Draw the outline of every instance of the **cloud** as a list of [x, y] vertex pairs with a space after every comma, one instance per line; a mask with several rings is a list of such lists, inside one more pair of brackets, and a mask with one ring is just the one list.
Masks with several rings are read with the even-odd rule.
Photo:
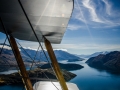
[[[2, 48], [3, 47], [4, 49], [8, 49], [8, 50], [11, 50], [11, 47], [4, 45], [4, 48], [3, 45], [0, 45], [0, 48]], [[1, 50], [1, 49], [0, 50]]]
[[74, 11], [75, 16], [74, 14], [73, 17], [73, 18], [79, 20], [83, 22], [85, 22], [85, 21], [82, 15], [78, 13], [80, 11], [78, 10]]
[[77, 30], [81, 28], [83, 28], [83, 27], [77, 24], [69, 24], [67, 28], [69, 30]]
[[[72, 22], [75, 22], [77, 19], [77, 21], [81, 26], [82, 24], [82, 28], [85, 28], [87, 26], [93, 28], [108, 28], [120, 26], [120, 9], [114, 8], [112, 4], [113, 1], [111, 0], [112, 1], [104, 0], [75, 0], [74, 8], [75, 6], [72, 16]], [[79, 27], [77, 26], [76, 28], [72, 26], [69, 26], [71, 27], [70, 31], [72, 28], [73, 27], [74, 30], [77, 30], [77, 28], [81, 28], [79, 25]], [[87, 27], [86, 29], [88, 29]]]
[[67, 49], [53, 49], [55, 50], [59, 50], [66, 51], [67, 53]]
[[79, 20], [83, 22], [85, 22], [84, 16], [83, 16], [81, 8], [79, 6], [78, 2], [73, 2], [75, 3], [74, 6], [74, 10], [72, 16], [72, 18]]
[[91, 15], [91, 17], [92, 21], [99, 22], [103, 23], [102, 22], [102, 20], [97, 16], [95, 8], [90, 2], [90, 0], [83, 0], [83, 2], [82, 2], [85, 8], [88, 8], [89, 12]]
[[120, 50], [120, 45], [118, 44], [112, 44], [114, 45], [108, 44], [61, 44], [59, 45], [53, 45], [54, 50], [55, 49], [64, 48], [68, 50], [72, 49], [75, 50], [94, 50], [101, 51], [101, 50], [105, 51], [106, 49], [106, 51], [113, 50]]
[[[24, 49], [28, 49], [37, 51], [37, 49], [29, 47], [23, 47]], [[59, 50], [66, 51], [67, 53], [67, 49], [59, 48], [57, 49], [52, 49], [55, 50]], [[45, 47], [46, 46], [43, 46], [45, 51], [47, 51]], [[41, 48], [38, 50], [43, 50]]]
[[[19, 42], [21, 46], [25, 48], [26, 49], [30, 49], [37, 50], [38, 46], [39, 48], [39, 43], [37, 42], [28, 41], [18, 40], [17, 38], [17, 42]], [[19, 46], [19, 45], [18, 44], [18, 46]]]
[[111, 15], [111, 4], [107, 1], [109, 0], [101, 0], [105, 3], [106, 7], [106, 11], [108, 15]]
[[28, 49], [37, 51], [37, 49], [29, 47], [23, 47], [24, 49]]

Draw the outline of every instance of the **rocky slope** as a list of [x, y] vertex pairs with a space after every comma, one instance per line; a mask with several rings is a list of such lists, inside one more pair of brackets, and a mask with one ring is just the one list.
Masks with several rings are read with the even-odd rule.
[[[46, 80], [49, 81], [49, 79], [57, 81], [55, 80], [57, 80], [55, 75], [53, 71], [54, 70], [48, 69], [43, 69], [37, 68], [34, 70], [29, 71], [29, 76], [32, 82], [32, 83], [37, 80], [38, 81], [42, 80]], [[13, 84], [14, 82], [14, 84], [18, 83], [22, 83], [22, 81], [21, 76], [17, 73], [11, 73], [13, 74], [5, 75], [0, 75], [0, 85], [9, 84]], [[63, 75], [66, 81], [68, 81], [75, 77], [76, 75], [72, 73], [65, 70], [62, 70]], [[46, 76], [47, 74], [47, 78]]]
[[118, 51], [115, 51], [111, 52], [105, 55], [102, 54], [95, 57], [93, 57], [87, 60], [86, 63], [90, 66], [97, 68], [106, 69], [107, 70], [116, 71], [120, 72], [120, 52]]

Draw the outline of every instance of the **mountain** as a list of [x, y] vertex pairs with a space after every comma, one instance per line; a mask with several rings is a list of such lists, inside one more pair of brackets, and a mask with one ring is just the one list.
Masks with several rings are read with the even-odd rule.
[[[72, 60], [72, 61], [84, 60], [81, 58], [62, 50], [54, 50], [54, 52], [58, 61], [61, 61], [61, 60], [70, 60], [71, 61]], [[36, 60], [40, 60], [40, 59], [44, 61], [46, 61], [47, 60], [46, 57], [45, 57], [44, 52], [45, 52], [46, 55], [47, 57], [47, 58], [50, 56], [48, 55], [47, 51], [45, 51], [43, 52], [43, 51], [40, 50], [40, 51], [38, 51], [37, 55], [36, 55], [36, 50], [33, 50], [33, 49], [25, 49], [25, 51], [23, 49], [21, 49], [21, 54], [23, 54], [27, 56], [26, 52], [34, 59], [35, 56], [36, 55]], [[26, 52], [25, 52], [26, 51]]]
[[[38, 51], [37, 56], [36, 54], [36, 50], [32, 49], [23, 48], [25, 49], [25, 51], [21, 48], [20, 47], [20, 52], [22, 57], [24, 61], [24, 62], [28, 63], [26, 62], [31, 62], [33, 61], [29, 58], [32, 57], [30, 58], [37, 60], [35, 61], [40, 61], [38, 60], [42, 61], [46, 61], [47, 60], [43, 52], [44, 51], [39, 50], [41, 51]], [[9, 45], [5, 45], [1, 55], [0, 56], [0, 65], [8, 64], [6, 65], [10, 64], [9, 63], [13, 65], [16, 65], [16, 61], [14, 57], [13, 53]], [[57, 60], [62, 61], [60, 60], [65, 60], [74, 61], [83, 60], [83, 59], [76, 56], [65, 51], [59, 50], [54, 50], [55, 54], [57, 58]], [[46, 56], [49, 57], [47, 51], [45, 51]], [[1, 48], [3, 44], [0, 44], [0, 50]], [[29, 57], [28, 55], [29, 53]], [[34, 56], [36, 55], [36, 57]]]
[[84, 60], [82, 58], [78, 57], [73, 54], [71, 54], [65, 51], [59, 50], [54, 50], [54, 52], [58, 60], [66, 60], [73, 61]]
[[110, 52], [104, 51], [106, 52], [96, 52], [90, 55], [86, 56], [86, 58], [94, 57], [100, 55], [100, 54], [104, 54], [105, 55], [109, 53]]
[[79, 55], [75, 55], [82, 58], [89, 58], [97, 56], [101, 54], [104, 54], [105, 55], [109, 53], [108, 51], [105, 51], [101, 52], [96, 52], [90, 55], [83, 55], [85, 54]]
[[3, 49], [2, 54], [0, 56], [0, 65], [9, 65], [10, 62], [13, 66], [14, 65], [16, 61], [15, 60], [12, 50], [8, 49]]
[[95, 68], [103, 69], [113, 71], [119, 71], [120, 73], [120, 51], [115, 51], [111, 52], [105, 55], [103, 54], [97, 55], [99, 56], [89, 58], [86, 62], [89, 66], [91, 66]]
[[81, 58], [85, 58], [90, 55], [85, 55], [83, 54], [79, 55], [75, 54], [75, 56], [77, 56]]

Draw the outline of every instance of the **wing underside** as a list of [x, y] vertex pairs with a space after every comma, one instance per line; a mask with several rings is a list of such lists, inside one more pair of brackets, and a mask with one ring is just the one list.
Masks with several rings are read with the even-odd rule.
[[[70, 18], [73, 8], [73, 0], [20, 0], [29, 19], [40, 41], [43, 41], [42, 36], [45, 36], [51, 43], [55, 43], [56, 44], [60, 43], [64, 34]], [[11, 34], [16, 38], [22, 40], [33, 41], [37, 41], [31, 28], [19, 3], [18, 0], [0, 0], [0, 16], [2, 19], [4, 23], [4, 25], [9, 34]], [[0, 32], [4, 32], [2, 27], [0, 23]]]

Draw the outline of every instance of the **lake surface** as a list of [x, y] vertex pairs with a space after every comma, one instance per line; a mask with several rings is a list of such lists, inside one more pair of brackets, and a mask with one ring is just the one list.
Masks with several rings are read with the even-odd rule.
[[90, 67], [84, 62], [86, 61], [83, 61], [79, 62], [75, 62], [81, 64], [83, 67], [84, 65], [84, 68], [80, 70], [72, 71], [72, 72], [77, 74], [77, 77], [76, 77], [69, 82], [71, 82], [76, 83], [80, 90], [120, 90], [120, 75], [114, 75], [109, 73], [105, 71], [100, 71], [96, 69]]
[[[111, 74], [105, 71], [101, 71], [94, 68], [89, 67], [85, 62], [87, 60], [82, 61], [74, 62], [81, 65], [85, 67], [84, 68], [80, 70], [72, 71], [70, 71], [74, 73], [78, 75], [73, 79], [70, 82], [77, 84], [77, 86], [78, 86], [80, 90], [120, 90], [120, 75]], [[3, 86], [0, 86], [0, 90], [22, 90], [23, 86], [21, 85], [7, 85]], [[63, 62], [61, 63], [68, 63], [65, 61]], [[72, 63], [71, 61], [70, 63]], [[9, 72], [11, 72], [10, 70]]]

